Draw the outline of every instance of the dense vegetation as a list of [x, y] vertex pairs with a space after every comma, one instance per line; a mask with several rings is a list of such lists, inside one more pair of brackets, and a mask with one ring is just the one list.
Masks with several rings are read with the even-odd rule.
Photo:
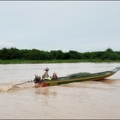
[[110, 61], [120, 61], [120, 51], [113, 51], [113, 50], [109, 48], [104, 51], [85, 52], [83, 53], [71, 50], [68, 52], [62, 52], [62, 50], [51, 50], [50, 52], [46, 51], [44, 51], [36, 49], [28, 50], [29, 49], [24, 49], [20, 50], [16, 48], [4, 48], [0, 49], [0, 61], [8, 61], [13, 60], [11, 61], [17, 60], [22, 61], [29, 60], [38, 62], [42, 61], [46, 62], [44, 61], [69, 61], [67, 62], [71, 61], [72, 63], [73, 59], [75, 61], [88, 61], [93, 62], [91, 61], [95, 62]]

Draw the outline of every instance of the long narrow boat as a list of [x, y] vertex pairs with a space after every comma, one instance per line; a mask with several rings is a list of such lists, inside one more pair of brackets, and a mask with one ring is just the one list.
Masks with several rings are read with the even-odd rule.
[[[64, 77], [60, 77], [56, 80], [43, 80], [45, 81], [35, 83], [35, 87], [41, 87], [52, 86], [64, 84], [75, 82], [89, 81], [98, 80], [102, 80], [114, 74], [118, 71], [120, 70], [120, 67], [116, 67], [115, 69], [108, 71], [101, 72], [95, 73], [87, 73], [83, 72], [79, 73], [71, 74]], [[35, 77], [34, 81], [36, 79]]]

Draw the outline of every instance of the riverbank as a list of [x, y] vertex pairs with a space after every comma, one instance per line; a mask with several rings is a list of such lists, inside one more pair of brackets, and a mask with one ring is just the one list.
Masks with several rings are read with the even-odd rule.
[[120, 60], [103, 60], [97, 59], [93, 60], [95, 59], [91, 60], [85, 60], [81, 59], [77, 60], [70, 60], [72, 59], [68, 60], [22, 60], [17, 59], [13, 60], [0, 60], [0, 64], [37, 64], [42, 63], [40, 64], [45, 63], [73, 63], [86, 62], [97, 62], [95, 63], [104, 62], [108, 63], [113, 62], [111, 63], [116, 62], [120, 62]]

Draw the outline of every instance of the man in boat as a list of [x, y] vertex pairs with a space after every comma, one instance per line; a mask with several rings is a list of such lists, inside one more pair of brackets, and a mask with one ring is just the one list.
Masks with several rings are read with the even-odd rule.
[[48, 70], [49, 72], [49, 68], [47, 67], [43, 70], [45, 71], [43, 75], [42, 76], [42, 80], [46, 80], [44, 79], [48, 80], [51, 80], [51, 77], [49, 77]]
[[56, 80], [58, 78], [56, 73], [54, 71], [52, 78], [52, 80]]

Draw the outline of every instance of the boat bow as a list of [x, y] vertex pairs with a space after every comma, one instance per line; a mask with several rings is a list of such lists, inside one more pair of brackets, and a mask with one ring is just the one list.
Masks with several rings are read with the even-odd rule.
[[116, 72], [120, 70], [120, 67], [117, 67], [111, 71]]

